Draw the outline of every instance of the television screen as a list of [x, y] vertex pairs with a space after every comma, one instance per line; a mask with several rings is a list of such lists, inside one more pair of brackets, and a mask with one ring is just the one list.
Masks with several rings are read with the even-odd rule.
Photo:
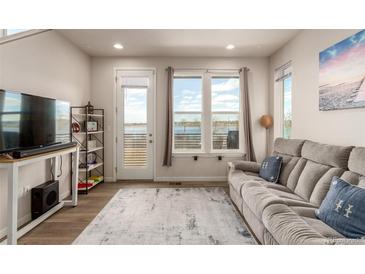
[[10, 91], [0, 90], [0, 152], [9, 152], [18, 149], [24, 149], [35, 148], [60, 143], [67, 143], [71, 141], [70, 136], [70, 106], [68, 102], [37, 96]]

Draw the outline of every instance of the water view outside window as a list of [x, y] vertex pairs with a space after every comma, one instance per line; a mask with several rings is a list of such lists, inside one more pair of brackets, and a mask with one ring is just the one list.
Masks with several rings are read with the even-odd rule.
[[212, 112], [212, 144], [213, 150], [232, 150], [230, 149], [239, 150], [239, 131], [240, 103], [239, 77], [212, 77], [211, 81], [212, 99], [212, 104], [211, 108]]
[[177, 151], [200, 151], [202, 148], [202, 77], [174, 77], [174, 96], [173, 100], [174, 108], [174, 149]]
[[283, 137], [285, 138], [289, 138], [291, 137], [292, 125], [292, 77], [290, 76], [283, 80], [283, 118], [284, 116], [283, 123]]

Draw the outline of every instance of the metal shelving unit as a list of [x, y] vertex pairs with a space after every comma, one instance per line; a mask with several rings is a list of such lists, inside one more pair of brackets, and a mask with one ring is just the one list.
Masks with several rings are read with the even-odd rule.
[[[101, 183], [104, 182], [104, 115], [104, 109], [99, 109], [93, 108], [92, 111], [89, 104], [85, 106], [72, 106], [70, 116], [71, 123], [78, 123], [80, 127], [80, 131], [74, 132], [71, 125], [71, 133], [73, 141], [76, 141], [80, 146], [79, 169], [79, 173], [78, 192], [84, 194], [88, 194], [89, 190]], [[93, 131], [88, 131], [87, 122], [97, 122], [97, 130]], [[96, 163], [88, 163], [88, 158], [91, 153], [96, 154]], [[90, 148], [90, 141], [96, 141], [96, 146]], [[98, 181], [93, 179], [98, 178]]]

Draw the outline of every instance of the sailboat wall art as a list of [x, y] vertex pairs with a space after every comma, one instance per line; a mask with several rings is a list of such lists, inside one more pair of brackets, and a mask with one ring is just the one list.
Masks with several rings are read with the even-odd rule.
[[319, 57], [319, 109], [323, 111], [328, 110], [344, 109], [365, 107], [365, 30], [363, 30], [350, 37], [320, 52]]

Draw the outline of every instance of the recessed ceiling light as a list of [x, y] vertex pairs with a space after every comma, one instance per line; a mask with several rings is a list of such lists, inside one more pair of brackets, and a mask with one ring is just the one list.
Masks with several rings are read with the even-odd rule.
[[112, 46], [116, 49], [120, 49], [119, 50], [124, 48], [122, 44], [118, 43], [117, 43]]
[[231, 50], [235, 48], [236, 47], [232, 44], [230, 44], [226, 46], [227, 51], [228, 50]]

